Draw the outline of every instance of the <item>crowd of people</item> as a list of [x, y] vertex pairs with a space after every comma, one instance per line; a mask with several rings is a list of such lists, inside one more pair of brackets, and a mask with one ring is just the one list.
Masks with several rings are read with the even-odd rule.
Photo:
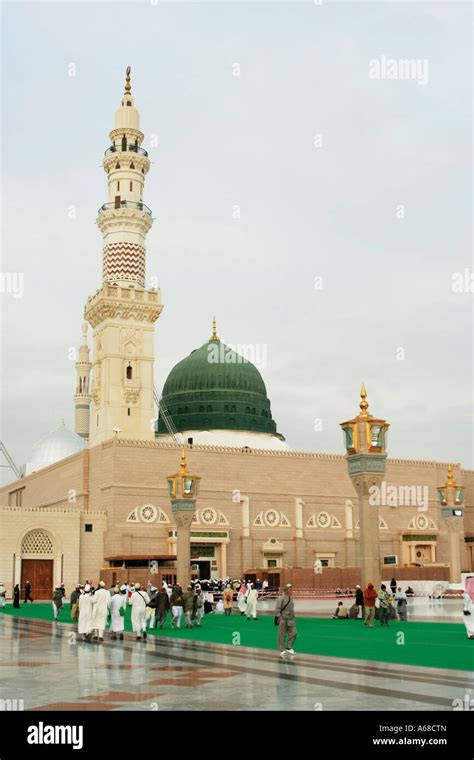
[[[262, 584], [228, 578], [222, 581], [192, 581], [185, 590], [178, 584], [171, 586], [164, 580], [160, 589], [149, 580], [146, 587], [138, 583], [116, 585], [107, 590], [104, 580], [95, 588], [89, 580], [76, 585], [70, 596], [70, 615], [84, 641], [104, 642], [104, 632], [109, 624], [109, 638], [123, 640], [125, 611], [130, 606], [132, 628], [137, 641], [147, 641], [147, 630], [159, 627], [163, 629], [168, 617], [170, 628], [180, 629], [184, 617], [184, 628], [200, 627], [205, 614], [211, 612], [231, 615], [237, 602], [237, 611], [248, 619], [258, 620], [257, 611], [259, 595], [266, 587]], [[386, 584], [381, 584], [379, 592], [370, 581], [364, 591], [358, 584], [355, 590], [355, 601], [349, 609], [340, 600], [332, 617], [341, 620], [362, 618], [366, 627], [373, 628], [377, 618], [382, 626], [388, 626], [390, 620], [406, 621], [410, 587], [404, 592], [393, 577], [388, 591]], [[275, 623], [278, 627], [278, 643], [282, 658], [294, 654], [293, 646], [296, 639], [296, 626], [291, 584], [287, 584], [276, 600]], [[474, 640], [474, 576], [468, 576], [465, 580], [463, 615], [468, 638]], [[62, 582], [54, 590], [52, 596], [53, 615], [56, 622], [67, 597], [65, 587]], [[31, 583], [26, 581], [24, 591], [24, 604], [34, 601], [31, 594]], [[16, 584], [13, 595], [13, 607], [20, 607], [20, 587]], [[0, 609], [6, 605], [6, 588], [0, 581]], [[214, 608], [213, 597], [216, 592], [223, 594]]]
[[333, 619], [356, 619], [360, 617], [364, 622], [364, 626], [373, 628], [375, 619], [379, 620], [382, 626], [389, 626], [389, 620], [396, 620], [398, 614], [398, 620], [407, 622], [407, 610], [408, 604], [407, 591], [403, 591], [401, 586], [397, 586], [397, 581], [392, 577], [389, 592], [385, 584], [381, 584], [380, 591], [376, 590], [373, 583], [368, 583], [364, 592], [359, 585], [356, 585], [355, 602], [348, 610], [343, 603], [339, 602], [333, 615]]
[[[237, 608], [241, 615], [247, 615], [247, 619], [257, 619], [257, 606], [259, 591], [251, 581], [234, 581], [227, 579], [223, 584], [222, 597], [214, 607], [213, 600], [215, 583], [192, 581], [185, 590], [178, 584], [171, 586], [165, 580], [159, 589], [150, 580], [146, 586], [136, 583], [116, 585], [107, 590], [104, 580], [95, 588], [88, 579], [84, 584], [77, 584], [70, 596], [70, 614], [73, 621], [77, 622], [78, 630], [84, 641], [104, 642], [104, 632], [109, 624], [109, 638], [123, 640], [125, 610], [130, 606], [132, 628], [137, 641], [146, 641], [148, 630], [159, 627], [163, 629], [168, 617], [170, 628], [180, 629], [184, 619], [184, 628], [200, 627], [205, 613], [215, 612], [230, 615], [234, 609], [234, 596], [237, 601]], [[52, 597], [53, 616], [56, 622], [67, 595], [63, 583], [55, 588]]]

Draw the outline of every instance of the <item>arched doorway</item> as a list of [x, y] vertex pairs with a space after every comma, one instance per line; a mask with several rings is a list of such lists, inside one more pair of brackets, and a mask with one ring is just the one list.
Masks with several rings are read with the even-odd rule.
[[47, 531], [42, 529], [34, 529], [27, 533], [22, 540], [21, 549], [21, 593], [23, 594], [25, 583], [30, 580], [32, 588], [32, 599], [51, 599], [53, 588], [54, 555], [53, 550], [53, 539]]

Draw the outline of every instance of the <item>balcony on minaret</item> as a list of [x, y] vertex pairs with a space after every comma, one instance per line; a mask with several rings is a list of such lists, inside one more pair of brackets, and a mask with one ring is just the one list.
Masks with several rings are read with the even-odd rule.
[[135, 210], [144, 212], [150, 216], [152, 215], [152, 211], [147, 205], [142, 202], [129, 201], [125, 199], [121, 199], [114, 202], [104, 204], [99, 208], [98, 213], [101, 214], [107, 211], [112, 210], [125, 208], [129, 208]]
[[[148, 157], [148, 152], [143, 148], [137, 145], [133, 144], [129, 144], [126, 148], [126, 150], [141, 154]], [[125, 152], [122, 147], [116, 147], [115, 145], [111, 145], [104, 153], [104, 157], [112, 153], [121, 152]]]

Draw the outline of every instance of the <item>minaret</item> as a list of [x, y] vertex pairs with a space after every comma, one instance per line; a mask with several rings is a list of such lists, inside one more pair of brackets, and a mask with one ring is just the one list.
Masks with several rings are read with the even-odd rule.
[[89, 439], [90, 407], [91, 403], [90, 386], [90, 379], [91, 363], [89, 359], [89, 349], [87, 339], [88, 324], [83, 322], [82, 329], [82, 340], [76, 365], [76, 391], [74, 396], [75, 412], [75, 432], [87, 442]]
[[125, 89], [110, 136], [111, 145], [105, 152], [103, 163], [108, 182], [108, 201], [99, 209], [97, 224], [103, 235], [103, 280], [101, 289], [89, 299], [85, 308], [85, 317], [93, 329], [93, 374], [91, 392], [93, 403], [90, 426], [90, 445], [94, 446], [113, 437], [119, 429], [121, 437], [144, 440], [154, 438], [153, 374], [154, 352], [154, 325], [162, 310], [160, 291], [154, 288], [145, 289], [145, 238], [153, 222], [150, 209], [143, 202], [144, 181], [150, 166], [147, 151], [141, 147], [144, 137], [139, 128], [139, 115], [131, 92], [130, 67], [127, 67]]

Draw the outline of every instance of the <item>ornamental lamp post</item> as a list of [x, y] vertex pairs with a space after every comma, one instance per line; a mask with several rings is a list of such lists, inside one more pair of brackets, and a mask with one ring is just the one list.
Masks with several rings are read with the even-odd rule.
[[439, 498], [441, 517], [445, 524], [448, 536], [448, 540], [450, 563], [450, 583], [459, 583], [461, 580], [461, 552], [460, 548], [462, 536], [463, 526], [462, 518], [464, 514], [463, 504], [464, 498], [464, 487], [456, 483], [453, 478], [452, 469], [452, 465], [448, 463], [448, 470], [447, 479], [444, 485], [437, 488]]
[[361, 390], [360, 413], [352, 419], [340, 424], [344, 435], [348, 472], [358, 497], [359, 508], [361, 584], [364, 589], [368, 582], [372, 582], [377, 589], [380, 585], [381, 579], [379, 548], [379, 522], [380, 488], [384, 477], [387, 457], [386, 449], [387, 433], [389, 425], [385, 420], [375, 417], [368, 413], [367, 393], [363, 383]]
[[186, 455], [183, 448], [179, 472], [167, 477], [168, 494], [171, 498], [171, 507], [177, 530], [177, 582], [185, 590], [189, 584], [191, 577], [190, 554], [190, 529], [196, 507], [196, 498], [199, 488], [201, 478], [187, 472]]

